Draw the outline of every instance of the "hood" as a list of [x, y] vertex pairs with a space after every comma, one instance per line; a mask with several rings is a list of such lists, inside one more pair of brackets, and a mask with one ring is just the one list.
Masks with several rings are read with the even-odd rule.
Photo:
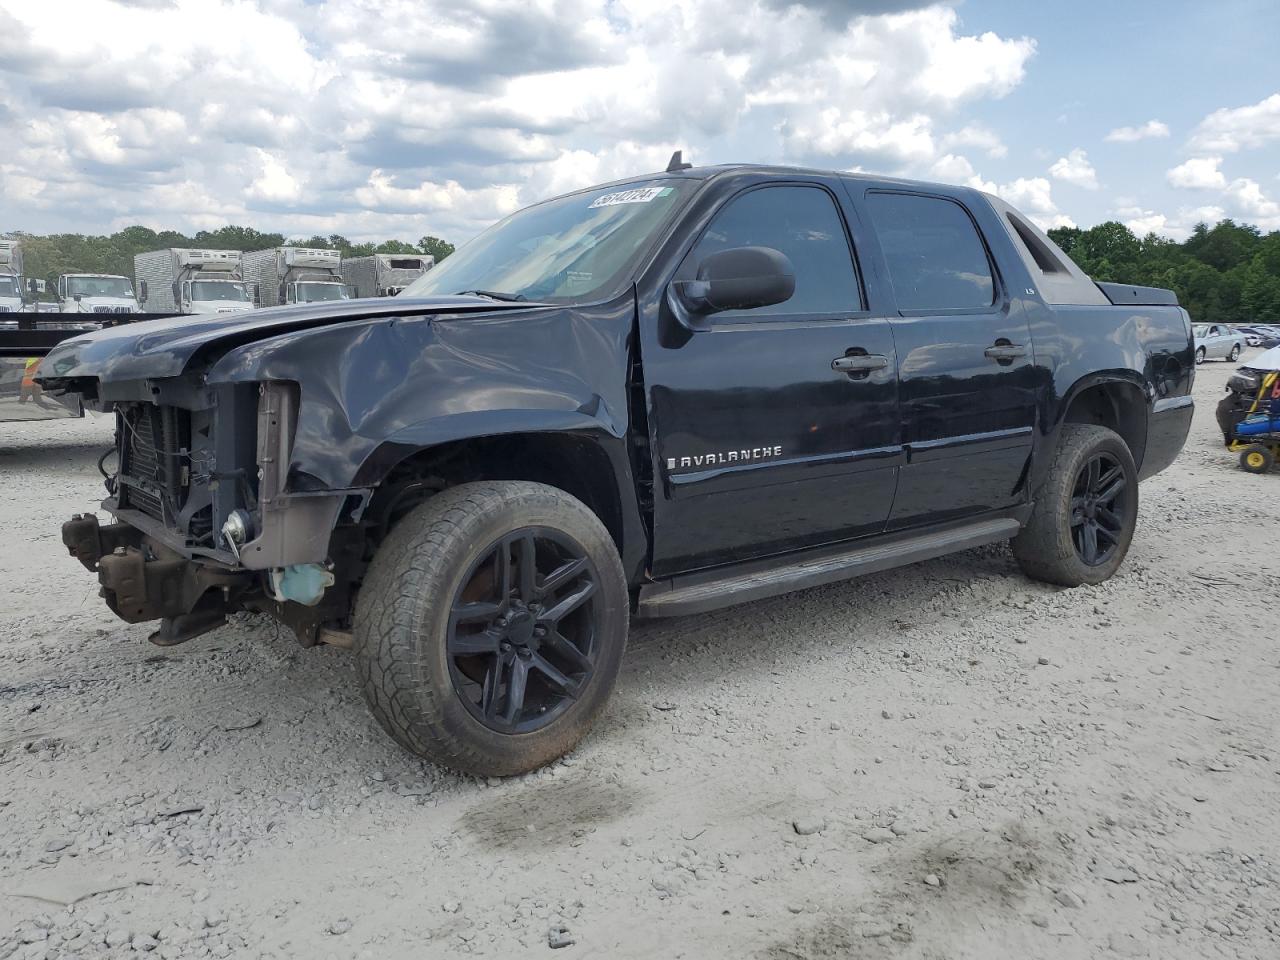
[[1280, 347], [1271, 347], [1243, 365], [1244, 366], [1253, 369], [1267, 371], [1280, 371]]
[[229, 349], [294, 331], [358, 321], [385, 318], [388, 322], [399, 316], [452, 315], [499, 312], [545, 306], [527, 302], [506, 303], [473, 295], [415, 299], [335, 301], [222, 314], [195, 314], [124, 324], [65, 340], [52, 349], [42, 363], [40, 381], [47, 386], [57, 386], [59, 381], [86, 378], [117, 381], [174, 377], [184, 373], [198, 353], [206, 357], [220, 355]]

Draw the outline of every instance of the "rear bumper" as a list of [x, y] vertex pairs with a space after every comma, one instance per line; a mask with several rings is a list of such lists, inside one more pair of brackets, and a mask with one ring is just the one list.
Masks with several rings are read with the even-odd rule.
[[1185, 444], [1194, 414], [1194, 399], [1190, 396], [1158, 399], [1154, 402], [1149, 420], [1147, 438], [1139, 478], [1145, 479], [1159, 473], [1173, 463]]

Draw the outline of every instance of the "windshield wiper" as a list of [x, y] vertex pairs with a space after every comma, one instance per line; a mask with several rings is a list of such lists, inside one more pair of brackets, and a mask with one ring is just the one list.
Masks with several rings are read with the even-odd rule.
[[494, 291], [478, 289], [458, 291], [454, 296], [461, 296], [470, 295], [483, 297], [504, 302], [518, 302], [527, 301], [527, 297], [521, 294], [515, 294], [498, 291]]

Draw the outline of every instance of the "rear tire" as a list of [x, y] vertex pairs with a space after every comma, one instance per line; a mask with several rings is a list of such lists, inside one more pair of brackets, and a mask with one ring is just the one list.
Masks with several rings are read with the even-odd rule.
[[1241, 351], [1240, 345], [1238, 343], [1233, 345], [1232, 349], [1227, 359], [1231, 362], [1236, 362], [1239, 358]]
[[1275, 460], [1274, 453], [1267, 446], [1260, 444], [1250, 444], [1241, 450], [1239, 463], [1242, 469], [1252, 474], [1265, 474], [1274, 466]]
[[538, 768], [572, 750], [604, 708], [619, 672], [628, 628], [629, 593], [615, 544], [600, 520], [582, 502], [555, 488], [527, 481], [465, 483], [436, 495], [402, 519], [380, 547], [369, 568], [355, 607], [353, 644], [358, 675], [371, 712], [381, 727], [406, 749], [429, 760], [473, 775], [508, 776]]
[[1102, 583], [1114, 574], [1126, 555], [1135, 530], [1138, 504], [1138, 477], [1132, 454], [1123, 439], [1110, 429], [1096, 425], [1066, 424], [1061, 427], [1059, 444], [1047, 476], [1037, 493], [1031, 518], [1012, 542], [1013, 553], [1024, 573], [1034, 579], [1065, 586]]

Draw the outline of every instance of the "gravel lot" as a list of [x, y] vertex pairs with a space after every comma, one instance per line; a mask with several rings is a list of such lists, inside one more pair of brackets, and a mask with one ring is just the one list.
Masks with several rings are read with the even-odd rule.
[[0, 627], [0, 957], [438, 957], [450, 956], [872, 958], [1280, 957], [1280, 660], [1276, 635], [1280, 475], [1247, 476], [1221, 444], [1211, 412], [1232, 367], [1211, 362], [1200, 369], [1194, 432], [1176, 466], [1145, 484], [1138, 534], [1122, 573], [1102, 587], [1062, 590], [1026, 581], [1003, 545], [694, 619], [637, 624], [615, 698], [595, 733], [565, 761], [522, 779], [486, 782], [447, 773], [407, 757], [373, 726], [343, 650], [302, 650], [269, 624], [244, 619], [180, 647], [160, 650], [107, 613], [92, 577], [64, 553], [58, 525], [102, 496], [93, 461], [111, 439], [108, 420], [0, 425], [0, 573], [6, 588]]

